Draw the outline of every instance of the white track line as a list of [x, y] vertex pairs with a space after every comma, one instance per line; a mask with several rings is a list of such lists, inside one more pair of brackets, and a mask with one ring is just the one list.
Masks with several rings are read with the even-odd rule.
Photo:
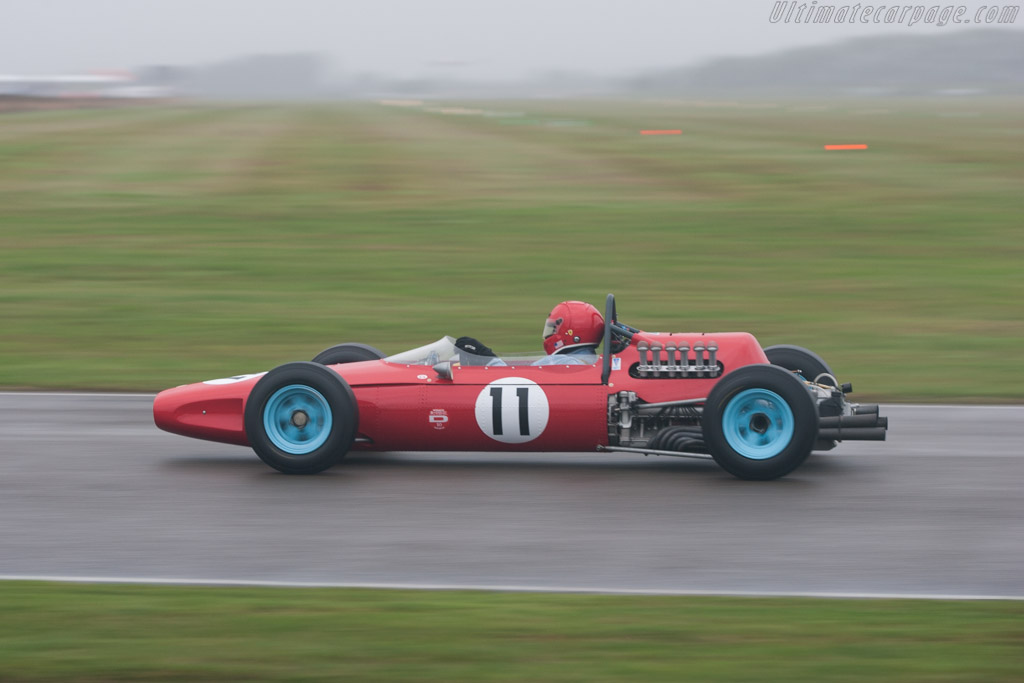
[[586, 594], [673, 596], [805, 598], [856, 599], [870, 599], [1024, 601], [1024, 595], [987, 595], [975, 594], [855, 592], [694, 590], [684, 589], [634, 589], [564, 586], [542, 586], [470, 584], [384, 583], [277, 581], [268, 580], [114, 577], [23, 575], [0, 575], [0, 581], [37, 581], [63, 583], [232, 587], [317, 588], [379, 589], [384, 590], [462, 591]]
[[951, 408], [959, 410], [966, 409], [983, 409], [988, 410], [993, 409], [1016, 410], [1024, 410], [1024, 404], [914, 404], [892, 403], [881, 403], [882, 407], [925, 409], [932, 408]]

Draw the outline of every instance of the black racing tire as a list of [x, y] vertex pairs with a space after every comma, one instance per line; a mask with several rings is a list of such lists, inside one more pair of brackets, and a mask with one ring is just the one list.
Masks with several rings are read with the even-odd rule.
[[381, 359], [385, 357], [384, 353], [371, 346], [359, 343], [342, 343], [326, 349], [313, 358], [312, 362], [324, 365], [330, 365]]
[[741, 479], [770, 480], [789, 474], [807, 459], [817, 439], [819, 421], [815, 402], [806, 385], [791, 372], [781, 367], [770, 365], [752, 365], [739, 368], [724, 376], [712, 389], [705, 405], [702, 418], [702, 429], [705, 443], [714, 460], [726, 471]]
[[[775, 345], [763, 349], [770, 363], [798, 373], [805, 379], [809, 381], [813, 381], [824, 372], [835, 377], [833, 372], [826, 362], [819, 355], [805, 348], [793, 345]], [[830, 378], [822, 378], [821, 384], [832, 386], [838, 386]]]
[[293, 362], [274, 368], [258, 381], [247, 399], [244, 411], [244, 430], [252, 448], [267, 465], [285, 474], [314, 474], [334, 466], [345, 456], [353, 444], [358, 427], [358, 404], [351, 388], [344, 379], [331, 369], [313, 362]]

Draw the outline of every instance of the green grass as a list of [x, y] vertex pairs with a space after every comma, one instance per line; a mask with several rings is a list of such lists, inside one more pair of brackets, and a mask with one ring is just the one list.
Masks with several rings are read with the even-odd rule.
[[310, 589], [138, 587], [1, 582], [0, 680], [122, 680], [585, 681], [972, 681], [1017, 681], [1024, 670], [1024, 604], [1017, 602], [977, 602], [620, 596]]
[[[541, 322], [553, 303], [573, 297], [599, 302], [613, 290], [623, 320], [649, 330], [750, 330], [764, 343], [795, 343], [818, 350], [863, 398], [942, 401], [1018, 401], [1024, 398], [1024, 229], [1024, 128], [1020, 101], [946, 100], [913, 102], [874, 100], [818, 103], [576, 102], [486, 103], [474, 106], [524, 115], [462, 116], [366, 103], [332, 107], [194, 107], [11, 114], [0, 117], [0, 386], [150, 390], [307, 359], [334, 342], [359, 341], [393, 352], [451, 334], [477, 336], [501, 352], [538, 349]], [[865, 142], [868, 152], [824, 152], [824, 143]], [[682, 136], [642, 137], [640, 128], [680, 128]]]

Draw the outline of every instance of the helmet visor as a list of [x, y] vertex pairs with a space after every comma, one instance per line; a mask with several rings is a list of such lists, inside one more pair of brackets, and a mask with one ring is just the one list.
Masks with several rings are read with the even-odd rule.
[[546, 319], [544, 326], [542, 339], [546, 339], [556, 333], [558, 327], [562, 322], [562, 318], [554, 319]]

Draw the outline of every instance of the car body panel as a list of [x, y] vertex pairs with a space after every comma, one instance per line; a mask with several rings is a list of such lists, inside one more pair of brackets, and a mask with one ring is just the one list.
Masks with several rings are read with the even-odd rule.
[[[705, 398], [720, 377], [633, 377], [628, 370], [640, 361], [636, 342], [680, 345], [715, 342], [723, 375], [735, 368], [768, 361], [755, 337], [746, 333], [642, 333], [626, 348], [613, 356], [608, 384], [601, 384], [602, 356], [595, 365], [518, 365], [496, 366], [452, 365], [450, 380], [430, 366], [375, 360], [327, 366], [347, 380], [357, 400], [360, 424], [353, 450], [392, 451], [398, 450], [541, 451], [591, 450], [608, 444], [608, 397], [621, 391], [635, 392], [642, 401], [652, 403]], [[154, 401], [154, 420], [160, 429], [185, 436], [240, 445], [250, 445], [242, 424], [246, 400], [263, 372], [185, 385], [161, 392]]]

